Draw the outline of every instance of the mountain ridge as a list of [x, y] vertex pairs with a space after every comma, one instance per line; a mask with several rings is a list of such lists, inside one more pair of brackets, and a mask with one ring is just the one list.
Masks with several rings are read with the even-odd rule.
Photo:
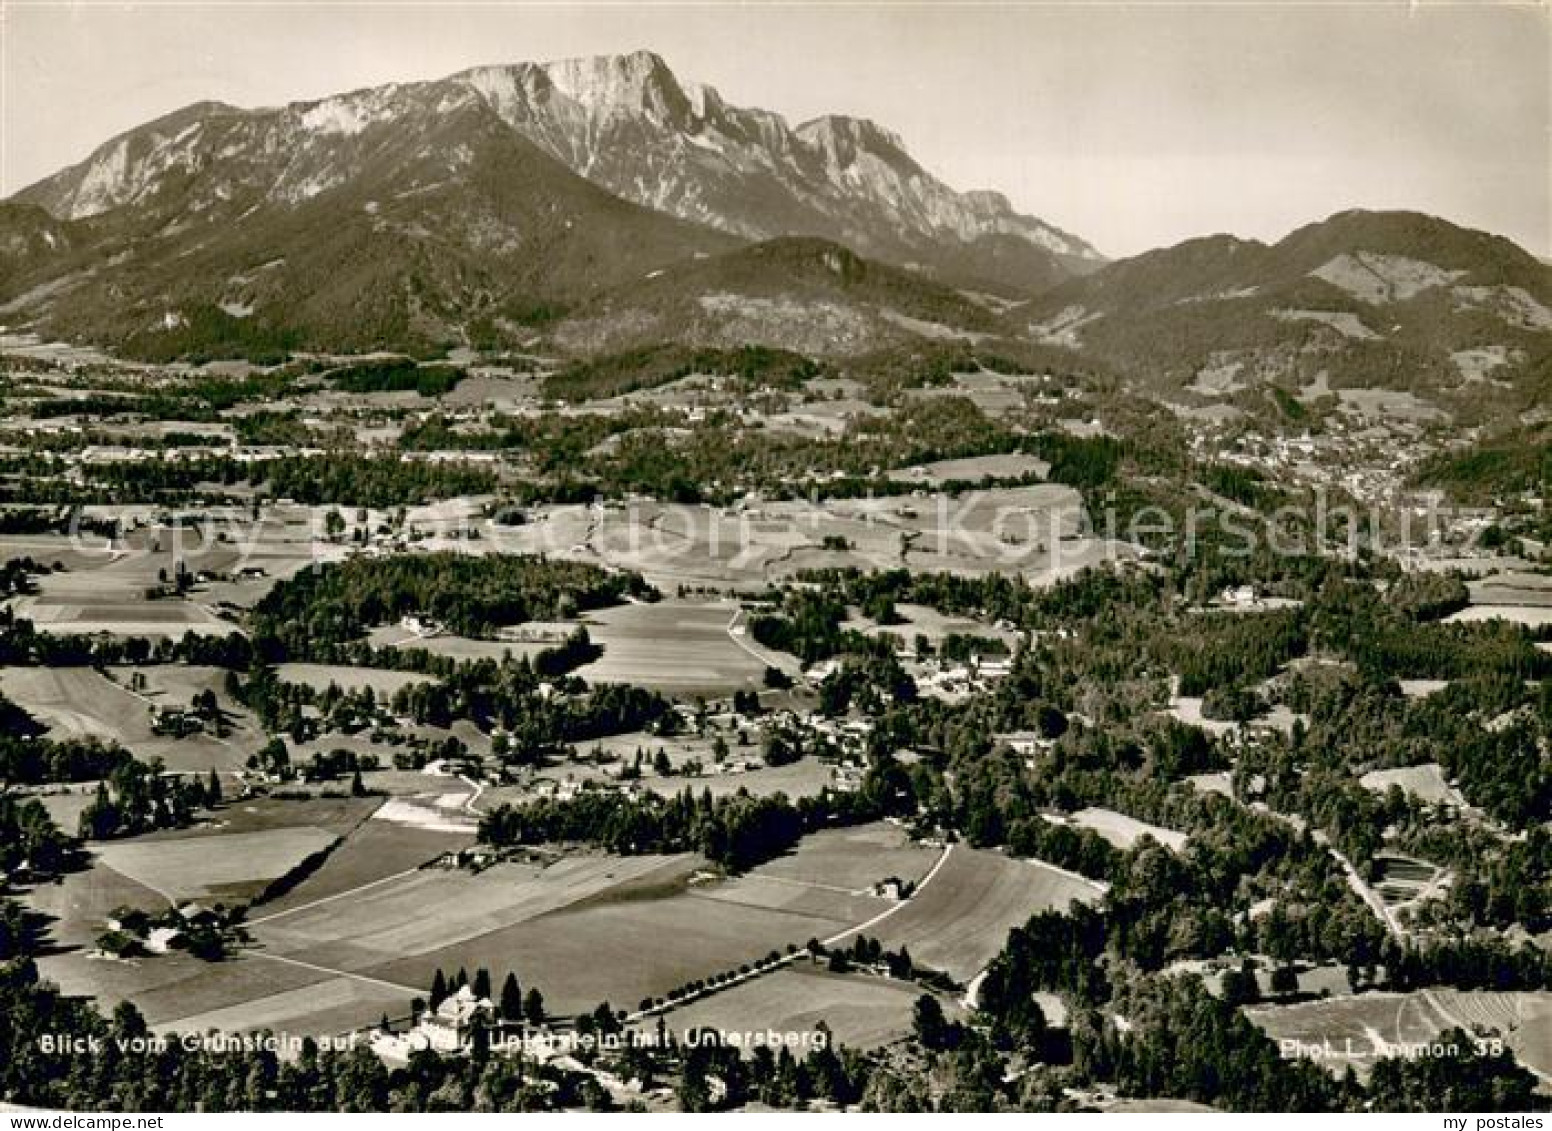
[[[960, 194], [925, 171], [893, 132], [869, 120], [831, 113], [791, 126], [778, 112], [732, 106], [711, 86], [681, 80], [655, 52], [639, 51], [623, 55], [480, 66], [426, 82], [385, 84], [270, 108], [242, 109], [211, 101], [192, 104], [109, 139], [81, 161], [18, 191], [14, 199], [39, 204], [59, 219], [88, 219], [142, 199], [162, 176], [189, 165], [200, 133], [218, 119], [291, 121], [298, 133], [350, 138], [402, 111], [397, 107], [434, 96], [453, 108], [470, 92], [483, 100], [507, 125], [579, 175], [629, 201], [751, 241], [810, 234], [843, 242], [872, 257], [929, 270], [949, 264], [969, 282], [1027, 292], [1104, 261], [1088, 243], [1013, 209], [1004, 195], [986, 190]], [[975, 243], [985, 236], [1012, 236], [1031, 245], [1019, 260], [991, 258], [977, 267]]]

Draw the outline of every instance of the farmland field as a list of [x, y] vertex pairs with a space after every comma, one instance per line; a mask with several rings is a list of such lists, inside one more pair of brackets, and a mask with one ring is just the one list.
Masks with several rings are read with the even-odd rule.
[[854, 828], [827, 830], [806, 837], [796, 850], [755, 869], [750, 875], [829, 885], [847, 891], [863, 890], [878, 881], [892, 877], [919, 882], [939, 857], [939, 852], [910, 841], [902, 829], [892, 824], [877, 823]]
[[1533, 627], [1544, 627], [1552, 624], [1552, 606], [1542, 605], [1490, 604], [1473, 604], [1449, 616], [1446, 620], [1452, 622], [1479, 622], [1497, 620]]
[[348, 692], [369, 688], [381, 696], [388, 696], [404, 687], [433, 681], [428, 676], [385, 669], [305, 663], [284, 663], [277, 666], [277, 675], [282, 682], [302, 684], [319, 691], [326, 689], [331, 683]]
[[432, 654], [459, 660], [493, 659], [530, 657], [552, 645], [539, 643], [476, 639], [454, 635], [420, 636], [396, 624], [376, 627], [368, 636], [368, 642], [375, 646], [427, 651]]
[[255, 925], [256, 936], [274, 953], [312, 957], [327, 952], [335, 965], [355, 971], [396, 964], [407, 956], [422, 956], [485, 937], [649, 876], [682, 873], [690, 857], [615, 857], [587, 855], [566, 858], [548, 867], [506, 863], [476, 874], [457, 870], [426, 869], [358, 893], [347, 899], [298, 910]]
[[[584, 852], [549, 865], [505, 863], [479, 873], [419, 865], [468, 839], [359, 819], [364, 801], [329, 820], [320, 802], [285, 802], [320, 829], [349, 835], [324, 863], [289, 892], [249, 913], [252, 946], [227, 962], [207, 966], [178, 955], [126, 964], [89, 958], [80, 950], [49, 957], [48, 970], [73, 992], [97, 993], [107, 1002], [134, 999], [157, 1027], [270, 1026], [289, 1032], [337, 1032], [374, 1023], [384, 1011], [399, 1016], [410, 997], [428, 987], [434, 971], [485, 966], [500, 978], [509, 969], [564, 1014], [592, 1008], [603, 998], [624, 1009], [707, 974], [728, 970], [813, 938], [841, 938], [886, 913], [885, 925], [914, 907], [869, 894], [871, 884], [890, 875], [919, 881], [940, 854], [908, 843], [900, 829], [885, 824], [815, 834], [791, 853], [737, 879], [691, 884], [705, 863], [697, 856], [614, 857]], [[161, 888], [178, 881], [210, 880], [192, 861], [193, 849], [228, 841], [239, 848], [281, 821], [282, 803], [264, 803], [250, 813], [235, 807], [229, 833], [183, 834], [126, 842], [155, 848], [116, 861]], [[100, 917], [119, 902], [164, 903], [163, 899], [104, 861], [50, 897], [73, 918], [72, 943], [85, 945], [101, 931]], [[842, 995], [850, 1022], [872, 1032], [893, 1031], [897, 993], [871, 981]]]
[[374, 974], [426, 985], [435, 968], [475, 967], [514, 968], [523, 984], [541, 987], [549, 1004], [568, 1014], [591, 1008], [603, 999], [620, 1008], [634, 1008], [644, 997], [659, 996], [688, 981], [760, 959], [772, 950], [800, 944], [833, 929], [835, 920], [684, 895], [662, 896], [610, 892], [597, 900], [380, 967]]
[[714, 798], [729, 795], [742, 789], [755, 796], [766, 796], [782, 792], [792, 799], [816, 795], [833, 783], [833, 771], [831, 767], [810, 756], [793, 763], [776, 767], [759, 766], [744, 772], [692, 776], [645, 777], [641, 782], [646, 789], [666, 794], [675, 794], [689, 787], [697, 793], [710, 792]]
[[1247, 1008], [1246, 1015], [1275, 1040], [1298, 1041], [1301, 1055], [1314, 1055], [1306, 1050], [1311, 1045], [1328, 1051], [1316, 1060], [1338, 1074], [1349, 1065], [1363, 1075], [1394, 1046], [1429, 1042], [1445, 1029], [1456, 1026], [1497, 1031], [1525, 1065], [1546, 1079], [1552, 1079], [1552, 993], [1504, 993], [1431, 989], [1406, 994], [1374, 993], [1288, 1005]]
[[[747, 509], [641, 503], [626, 506], [546, 508], [531, 525], [501, 533], [501, 549], [544, 551], [563, 557], [599, 562], [639, 572], [667, 593], [682, 585], [742, 591], [787, 579], [806, 569], [833, 567], [900, 568], [978, 575], [1001, 570], [1041, 579], [1062, 576], [1105, 559], [1135, 555], [1134, 547], [1080, 534], [1081, 499], [1072, 488], [1051, 484], [981, 490], [956, 499], [944, 494], [915, 494], [881, 498], [767, 502]], [[825, 545], [832, 539], [844, 539], [845, 549]]]
[[[37, 577], [37, 593], [13, 600], [12, 609], [32, 620], [40, 629], [53, 632], [151, 636], [181, 636], [186, 631], [223, 635], [237, 630], [235, 624], [216, 615], [209, 605], [217, 596], [197, 588], [185, 598], [147, 599], [147, 590], [175, 573], [180, 563], [192, 573], [204, 570], [228, 571], [245, 563], [245, 548], [195, 529], [149, 526], [130, 532], [110, 547], [98, 538], [82, 536], [73, 547], [66, 537], [8, 538], [3, 545], [47, 563], [60, 561], [67, 569]], [[225, 525], [216, 521], [213, 530]]]
[[1024, 924], [1037, 911], [1098, 898], [1099, 886], [1038, 862], [1015, 859], [996, 852], [956, 846], [930, 884], [892, 916], [866, 932], [891, 948], [905, 945], [919, 964], [943, 970], [959, 981], [969, 981], [1004, 946], [1010, 928]]
[[473, 839], [469, 836], [394, 825], [379, 821], [366, 821], [356, 828], [328, 857], [320, 868], [284, 894], [254, 907], [251, 917], [256, 920], [269, 918], [319, 900], [331, 898], [419, 866], [447, 852], [467, 846]]
[[81, 813], [88, 808], [95, 796], [95, 782], [68, 785], [50, 786], [48, 792], [31, 791], [30, 795], [36, 797], [43, 805], [56, 825], [63, 830], [72, 831], [78, 829]]
[[911, 1031], [914, 1004], [922, 991], [918, 986], [870, 975], [828, 973], [803, 958], [791, 965], [666, 1013], [665, 1020], [670, 1031], [679, 1034], [703, 1027], [735, 1032], [770, 1029], [780, 1033], [809, 1033], [820, 1022], [825, 1022], [839, 1042], [850, 1047], [872, 1048], [897, 1040]]
[[[646, 759], [639, 785], [644, 789], [663, 794], [677, 794], [687, 787], [698, 793], [709, 791], [715, 798], [744, 789], [757, 796], [783, 792], [792, 798], [814, 795], [835, 780], [832, 766], [811, 757], [777, 767], [764, 766], [757, 744], [739, 745], [735, 734], [723, 735], [729, 745], [727, 768], [742, 762], [751, 768], [718, 770], [714, 752], [714, 737], [678, 736], [667, 738], [642, 732], [631, 732], [590, 741], [580, 745], [579, 754], [586, 758], [600, 752], [616, 760], [599, 765], [584, 761], [561, 763], [542, 770], [538, 780], [613, 781], [625, 765], [632, 764], [639, 749]], [[663, 777], [651, 769], [650, 761], [660, 749], [668, 759], [674, 772]], [[526, 794], [527, 790], [499, 787], [490, 791], [491, 801], [512, 800]], [[703, 771], [699, 776], [678, 772], [689, 761], [700, 761]]]
[[908, 643], [912, 643], [917, 635], [924, 635], [936, 648], [949, 634], [963, 634], [996, 639], [1011, 647], [1019, 639], [1016, 632], [1000, 629], [969, 617], [948, 615], [926, 606], [900, 602], [895, 609], [902, 623], [882, 626], [868, 619], [855, 616], [854, 624], [870, 637], [884, 633], [895, 634]]
[[133, 1001], [153, 1028], [213, 1010], [261, 1000], [275, 994], [327, 981], [329, 974], [246, 955], [210, 964], [184, 952], [127, 961], [106, 960], [78, 950], [42, 958], [39, 971], [69, 994], [91, 994], [108, 1010], [123, 1000]]
[[1023, 387], [1033, 379], [1016, 375], [1005, 375], [982, 371], [973, 373], [955, 373], [953, 385], [911, 390], [908, 395], [916, 398], [929, 399], [947, 396], [965, 396], [990, 418], [1000, 418], [1022, 410], [1027, 402]]
[[[577, 674], [591, 683], [630, 683], [679, 694], [724, 694], [740, 688], [759, 688], [767, 665], [775, 659], [729, 631], [739, 617], [739, 606], [730, 602], [696, 602], [669, 600], [651, 604], [628, 604], [589, 613], [583, 620], [594, 643], [604, 646], [603, 657], [578, 669]], [[791, 657], [784, 657], [785, 666], [792, 666]]]
[[[314, 1035], [333, 1035], [355, 1031], [363, 1025], [362, 1017], [407, 1017], [413, 999], [397, 988], [357, 978], [319, 975], [317, 981], [225, 1005], [216, 1005], [198, 1013], [170, 1017], [155, 1026], [163, 1032], [249, 1031], [267, 1029]], [[260, 974], [272, 979], [276, 964], [250, 959]], [[293, 967], [301, 977], [312, 977], [308, 971]], [[285, 981], [276, 981], [276, 986], [285, 986]]]
[[[203, 824], [98, 844], [88, 869], [65, 873], [59, 883], [38, 885], [25, 898], [32, 907], [54, 919], [50, 936], [64, 946], [90, 945], [101, 934], [110, 911], [123, 903], [145, 911], [161, 911], [195, 879], [247, 871], [245, 888], [262, 873], [285, 865], [291, 853], [282, 840], [292, 830], [300, 830], [302, 839], [319, 845], [349, 834], [378, 802], [367, 799], [324, 799], [320, 801], [244, 801], [226, 805]], [[258, 865], [242, 860], [242, 846], [268, 857]], [[199, 856], [208, 856], [215, 861], [207, 866]]]
[[1532, 570], [1511, 568], [1490, 574], [1470, 583], [1468, 587], [1474, 604], [1485, 605], [1512, 605], [1519, 604], [1552, 607], [1552, 576]]
[[155, 735], [151, 729], [152, 708], [158, 700], [138, 695], [90, 668], [0, 668], [0, 691], [46, 726], [53, 737], [92, 737], [120, 743], [142, 759], [161, 758], [171, 771], [233, 770], [241, 767], [253, 744], [251, 735], [236, 734], [224, 740], [201, 734], [180, 739]]
[[1214, 735], [1224, 735], [1236, 732], [1239, 728], [1238, 724], [1230, 721], [1208, 719], [1202, 713], [1202, 697], [1193, 697], [1173, 696], [1167, 713], [1179, 721], [1205, 730]]
[[50, 937], [56, 945], [64, 947], [92, 946], [104, 930], [106, 920], [115, 908], [126, 906], [150, 912], [162, 912], [169, 906], [166, 897], [114, 870], [97, 858], [89, 868], [64, 875], [58, 884], [39, 885], [27, 894], [27, 902], [31, 908], [50, 919]]
[[134, 881], [166, 895], [171, 902], [201, 899], [228, 902], [247, 900], [313, 854], [334, 845], [338, 837], [320, 828], [306, 826], [255, 832], [161, 840], [145, 839], [104, 843], [97, 851], [108, 867]]
[[30, 596], [13, 599], [11, 608], [17, 616], [31, 620], [40, 631], [63, 634], [106, 634], [142, 637], [180, 637], [189, 631], [210, 635], [225, 635], [239, 631], [234, 623], [221, 619], [202, 606], [191, 602], [174, 600], [151, 602], [129, 596], [115, 599], [111, 595], [93, 592], [98, 579], [84, 576], [78, 587], [72, 583], [55, 582], [48, 597]]
[[438, 794], [433, 793], [391, 798], [372, 814], [374, 821], [401, 827], [416, 831], [471, 837], [476, 831], [477, 819], [467, 808], [467, 794], [450, 792]]
[[1188, 776], [1185, 780], [1199, 793], [1213, 793], [1226, 797], [1233, 798], [1233, 785], [1231, 775], [1227, 772], [1218, 772], [1193, 775]]
[[[212, 611], [219, 602], [250, 607], [281, 579], [318, 560], [332, 560], [343, 556], [344, 547], [320, 539], [325, 509], [290, 505], [270, 508], [259, 522], [252, 522], [244, 508], [218, 507], [201, 511], [202, 522], [179, 526], [152, 525], [154, 508], [116, 507], [85, 508], [90, 513], [139, 525], [110, 545], [96, 535], [0, 535], [0, 557], [28, 556], [45, 564], [61, 563], [66, 570], [37, 577], [36, 595], [17, 599], [13, 606], [51, 632], [107, 632], [118, 635], [181, 635], [189, 626], [200, 632], [232, 632], [237, 626]], [[192, 574], [208, 571], [216, 576], [197, 582], [185, 598], [147, 600], [145, 590], [174, 575], [180, 562]], [[237, 575], [242, 568], [254, 571], [250, 576]]]

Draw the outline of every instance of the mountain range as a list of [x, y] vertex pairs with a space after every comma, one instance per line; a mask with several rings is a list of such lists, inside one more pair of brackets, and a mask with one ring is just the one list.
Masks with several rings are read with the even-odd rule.
[[793, 126], [772, 111], [732, 106], [713, 88], [680, 79], [655, 53], [476, 68], [435, 81], [383, 86], [265, 110], [200, 102], [109, 140], [84, 160], [0, 202], [0, 322], [152, 357], [239, 355], [266, 359], [298, 348], [435, 350], [458, 344], [532, 347], [590, 355], [672, 341], [697, 345], [765, 344], [840, 359], [915, 340], [1027, 343], [1199, 403], [1245, 403], [1269, 386], [1314, 392], [1356, 384], [1536, 399], [1547, 391], [1552, 315], [1552, 271], [1509, 241], [1413, 213], [1345, 212], [1271, 244], [1216, 235], [1109, 264], [1088, 242], [1016, 210], [998, 193], [956, 191], [924, 169], [885, 126], [832, 114]]
[[997, 193], [957, 193], [925, 171], [887, 130], [869, 121], [831, 116], [793, 127], [773, 112], [730, 106], [710, 87], [680, 82], [658, 55], [638, 54], [481, 68], [433, 82], [391, 85], [273, 109], [243, 110], [218, 103], [198, 103], [109, 140], [81, 162], [15, 194], [0, 221], [0, 240], [25, 252], [0, 275], [5, 314], [40, 313], [55, 330], [154, 345], [157, 336], [198, 314], [213, 333], [228, 319], [258, 319], [257, 324], [223, 329], [236, 338], [286, 337], [349, 348], [381, 342], [455, 337], [472, 321], [526, 323], [673, 263], [780, 236], [819, 236], [919, 273], [927, 286], [943, 282], [1024, 294], [1104, 262], [1089, 244], [1012, 209]]

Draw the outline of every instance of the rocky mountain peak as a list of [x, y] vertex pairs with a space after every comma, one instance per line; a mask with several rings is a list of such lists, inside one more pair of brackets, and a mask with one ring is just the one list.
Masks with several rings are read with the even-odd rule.
[[909, 155], [901, 138], [892, 131], [869, 119], [837, 115], [825, 115], [799, 125], [795, 131], [799, 137], [822, 152], [829, 167], [842, 169], [852, 166], [864, 155], [874, 156], [891, 166], [899, 167], [910, 173], [921, 173], [920, 167]]
[[639, 50], [628, 54], [581, 57], [541, 64], [537, 67], [560, 94], [592, 112], [615, 111], [643, 115], [661, 122], [681, 120], [691, 109], [690, 97], [666, 62], [653, 51]]

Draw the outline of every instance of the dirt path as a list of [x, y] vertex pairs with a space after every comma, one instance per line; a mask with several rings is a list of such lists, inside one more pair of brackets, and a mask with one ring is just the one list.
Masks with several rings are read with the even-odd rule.
[[475, 805], [484, 792], [484, 785], [464, 775], [459, 775], [459, 779], [470, 786], [473, 792], [463, 803], [462, 808], [467, 812], [476, 816], [483, 816], [484, 812]]

